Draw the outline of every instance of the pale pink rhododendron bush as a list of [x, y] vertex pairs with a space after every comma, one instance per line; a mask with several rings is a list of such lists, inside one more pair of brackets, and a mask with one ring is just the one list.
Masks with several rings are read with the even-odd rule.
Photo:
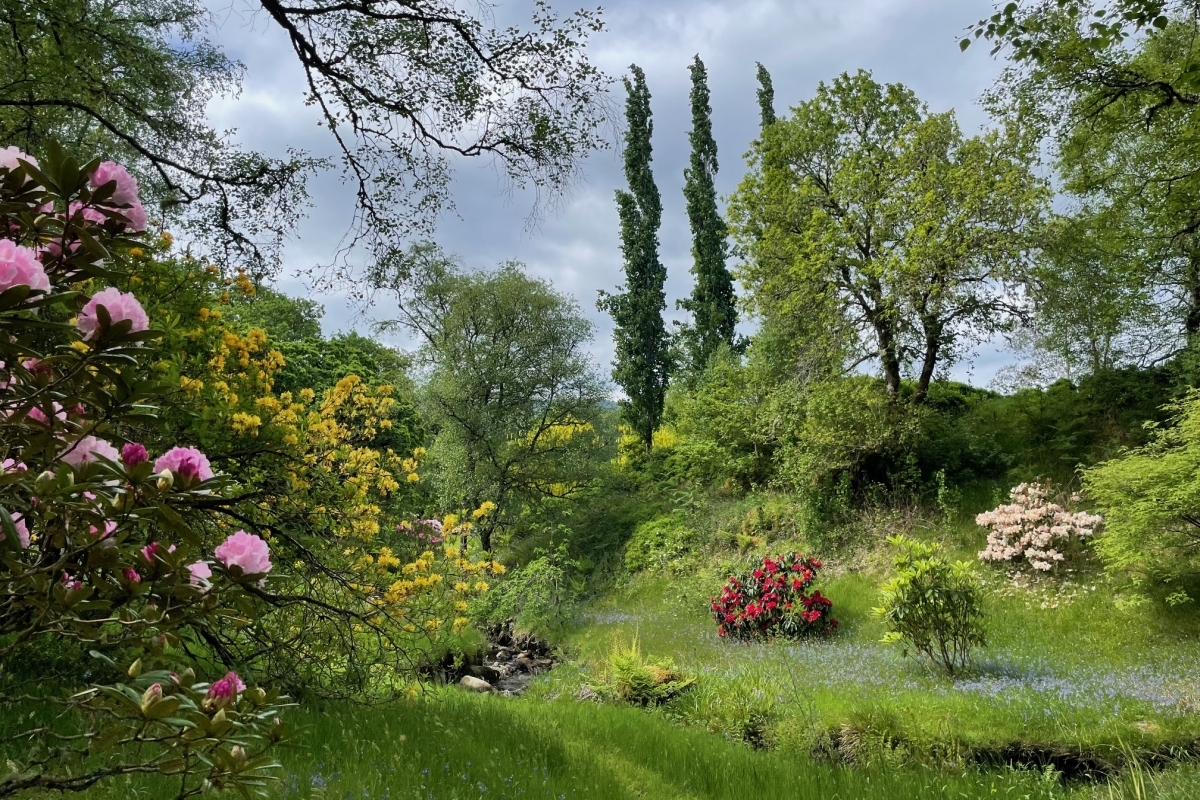
[[[1068, 553], [1093, 536], [1104, 522], [1101, 516], [1080, 511], [1073, 511], [1049, 498], [1049, 486], [1034, 483], [1023, 483], [1010, 489], [1010, 502], [976, 516], [976, 523], [989, 530], [986, 548], [979, 553], [979, 559], [987, 561], [1026, 563], [1035, 570], [1048, 572], [1067, 560]], [[1072, 496], [1071, 501], [1078, 502], [1078, 496]]]

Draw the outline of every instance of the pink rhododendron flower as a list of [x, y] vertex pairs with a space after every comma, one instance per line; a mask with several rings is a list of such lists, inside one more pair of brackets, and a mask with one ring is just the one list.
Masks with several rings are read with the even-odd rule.
[[89, 534], [93, 536], [99, 536], [102, 538], [109, 538], [116, 530], [117, 526], [117, 522], [112, 520], [106, 520], [103, 524], [103, 531], [95, 525], [89, 526]]
[[60, 580], [68, 592], [69, 591], [76, 591], [82, 588], [82, 582], [68, 573], [64, 573]]
[[214, 550], [214, 555], [228, 568], [237, 565], [245, 575], [267, 574], [272, 568], [268, 543], [258, 536], [239, 529]]
[[74, 218], [80, 212], [84, 220], [101, 226], [107, 223], [109, 217], [98, 209], [89, 206], [85, 206], [81, 203], [77, 201], [71, 203], [68, 209], [68, 217]]
[[131, 231], [142, 231], [146, 229], [147, 216], [139, 197], [139, 188], [136, 178], [129, 174], [125, 167], [115, 162], [108, 161], [100, 164], [90, 177], [90, 183], [93, 188], [98, 188], [111, 181], [115, 181], [116, 185], [113, 195], [103, 204], [115, 206], [129, 221]]
[[48, 365], [43, 363], [40, 359], [34, 358], [28, 358], [21, 362], [21, 367], [27, 372], [32, 375], [43, 374], [48, 375], [52, 374], [52, 368]]
[[[34, 406], [28, 413], [28, 418], [41, 424], [46, 425], [51, 425], [50, 420], [41, 408]], [[54, 417], [59, 421], [65, 422], [67, 418], [67, 414], [59, 403], [53, 401], [52, 405], [54, 412]]]
[[0, 240], [0, 293], [16, 286], [25, 285], [34, 290], [45, 292], [51, 290], [50, 282], [35, 250], [21, 246], [10, 240]]
[[0, 150], [0, 167], [11, 171], [19, 166], [18, 159], [28, 162], [34, 166], [39, 166], [38, 161], [33, 157], [25, 153], [15, 146], [10, 146]]
[[110, 161], [106, 161], [99, 164], [90, 177], [89, 183], [93, 189], [97, 189], [111, 181], [115, 182], [116, 186], [111, 198], [111, 204], [118, 206], [127, 206], [138, 202], [138, 182], [127, 170], [123, 165]]
[[131, 442], [126, 444], [122, 447], [121, 456], [121, 460], [127, 468], [132, 468], [149, 460], [148, 452], [143, 444]]
[[131, 293], [123, 293], [112, 286], [94, 295], [84, 307], [78, 316], [76, 326], [84, 335], [84, 340], [90, 340], [97, 334], [100, 322], [96, 312], [97, 307], [104, 306], [113, 325], [125, 320], [131, 321], [130, 332], [139, 332], [147, 330], [149, 326], [148, 316], [135, 296]]
[[0, 473], [17, 472], [26, 472], [28, 468], [25, 463], [9, 458], [0, 463]]
[[148, 219], [147, 213], [140, 201], [135, 201], [130, 208], [124, 208], [119, 210], [129, 221], [129, 231], [134, 232], [141, 232], [146, 230]]
[[131, 583], [141, 583], [141, 577], [137, 570], [131, 567], [125, 570], [124, 574], [127, 580]]
[[115, 447], [110, 443], [94, 436], [88, 435], [80, 439], [68, 448], [61, 456], [61, 460], [72, 466], [78, 467], [84, 464], [96, 461], [98, 457], [103, 457], [113, 461], [118, 461], [120, 456]]
[[[23, 549], [29, 548], [30, 543], [30, 534], [22, 515], [19, 513], [13, 513], [11, 517], [18, 536], [19, 541]], [[4, 541], [6, 535], [0, 529], [0, 541]]]
[[187, 566], [191, 574], [191, 583], [198, 585], [203, 585], [207, 583], [212, 576], [211, 568], [207, 562], [199, 561]]
[[140, 551], [144, 559], [149, 563], [154, 563], [157, 552], [160, 547], [159, 543], [156, 541], [150, 543], [142, 548]]
[[156, 460], [153, 468], [156, 473], [168, 470], [181, 478], [201, 482], [211, 479], [214, 473], [206, 456], [199, 450], [189, 447], [175, 447], [165, 453]]

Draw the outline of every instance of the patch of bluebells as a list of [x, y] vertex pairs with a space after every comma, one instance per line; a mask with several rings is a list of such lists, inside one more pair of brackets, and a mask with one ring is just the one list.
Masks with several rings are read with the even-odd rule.
[[718, 635], [742, 640], [782, 637], [798, 637], [815, 634], [827, 634], [835, 630], [839, 622], [831, 616], [832, 602], [817, 590], [806, 593], [823, 565], [821, 561], [794, 553], [764, 558], [760, 566], [748, 574], [730, 577], [719, 596], [711, 599], [710, 607], [717, 626]]
[[[911, 670], [895, 650], [880, 644], [833, 640], [828, 642], [799, 643], [786, 648], [763, 648], [764, 657], [770, 653], [782, 658], [805, 688], [813, 687], [837, 691], [900, 691], [929, 692], [945, 696], [973, 696], [997, 702], [1031, 701], [1048, 710], [1053, 706], [1093, 711], [1109, 718], [1118, 717], [1123, 711], [1146, 706], [1163, 713], [1194, 711], [1197, 699], [1194, 662], [1183, 656], [1127, 667], [1054, 667], [1044, 661], [1021, 662], [995, 659], [981, 662], [977, 670], [949, 683]], [[704, 673], [732, 681], [742, 675], [747, 667], [741, 663], [723, 669], [709, 668]]]

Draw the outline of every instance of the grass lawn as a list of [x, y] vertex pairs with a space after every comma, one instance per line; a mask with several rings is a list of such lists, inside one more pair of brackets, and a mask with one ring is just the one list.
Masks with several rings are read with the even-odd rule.
[[[571, 702], [552, 703], [468, 695], [449, 689], [410, 703], [370, 709], [342, 706], [296, 712], [295, 720], [304, 729], [293, 748], [283, 752], [284, 775], [269, 796], [283, 798], [434, 798], [441, 800], [509, 798], [553, 798], [557, 800], [624, 800], [628, 798], [740, 800], [756, 797], [820, 800], [951, 798], [1018, 798], [1029, 800], [1084, 797], [1083, 789], [1065, 790], [1037, 773], [1006, 771], [988, 774], [967, 770], [955, 774], [922, 769], [848, 769], [751, 749], [635, 709]], [[169, 796], [169, 784], [131, 780], [88, 792], [88, 798], [159, 798]]]
[[868, 613], [875, 602], [879, 576], [849, 571], [817, 585], [831, 599], [842, 626], [830, 639], [796, 643], [740, 644], [718, 638], [707, 609], [708, 596], [715, 594], [725, 574], [701, 569], [682, 575], [644, 574], [592, 606], [563, 638], [584, 668], [558, 670], [534, 687], [539, 697], [567, 696], [588, 680], [588, 665], [600, 663], [613, 644], [637, 637], [644, 654], [671, 658], [676, 666], [699, 675], [697, 689], [672, 704], [667, 713], [733, 737], [750, 734], [754, 715], [772, 730], [778, 747], [810, 751], [825, 739], [871, 746], [856, 757], [955, 763], [1000, 756], [1022, 747], [1122, 761], [1122, 751], [1163, 752], [1200, 742], [1200, 638], [1194, 618], [1145, 608], [1118, 609], [1111, 590], [1083, 580], [1047, 582], [1029, 589], [1013, 589], [996, 570], [980, 569], [993, 583], [987, 606], [988, 646], [978, 652], [973, 669], [953, 680], [929, 672], [923, 665], [880, 641], [883, 629]]

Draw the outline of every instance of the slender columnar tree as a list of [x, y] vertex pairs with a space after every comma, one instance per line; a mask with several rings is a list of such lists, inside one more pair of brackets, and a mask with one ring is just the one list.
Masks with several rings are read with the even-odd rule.
[[759, 84], [757, 95], [761, 117], [761, 125], [764, 129], [776, 121], [774, 106], [774, 92], [772, 80], [769, 72], [761, 62], [757, 62], [757, 77]]
[[651, 138], [653, 129], [649, 94], [642, 69], [632, 64], [632, 78], [624, 81], [627, 92], [626, 111], [628, 130], [624, 161], [629, 190], [616, 192], [620, 222], [621, 246], [624, 258], [625, 284], [617, 294], [602, 293], [598, 306], [614, 318], [616, 358], [613, 377], [627, 395], [622, 405], [623, 416], [649, 450], [662, 415], [670, 365], [669, 341], [662, 315], [665, 305], [664, 287], [666, 272], [658, 257], [658, 234], [662, 212], [661, 199], [651, 171]]
[[689, 69], [692, 81], [691, 100], [693, 126], [689, 136], [691, 147], [690, 163], [686, 169], [684, 193], [693, 240], [693, 276], [696, 282], [691, 296], [680, 304], [693, 314], [692, 325], [685, 330], [693, 370], [702, 369], [721, 345], [733, 346], [737, 314], [732, 279], [726, 265], [727, 253], [726, 226], [718, 210], [714, 180], [718, 170], [717, 147], [712, 132], [710, 97], [705, 66], [697, 54]]

